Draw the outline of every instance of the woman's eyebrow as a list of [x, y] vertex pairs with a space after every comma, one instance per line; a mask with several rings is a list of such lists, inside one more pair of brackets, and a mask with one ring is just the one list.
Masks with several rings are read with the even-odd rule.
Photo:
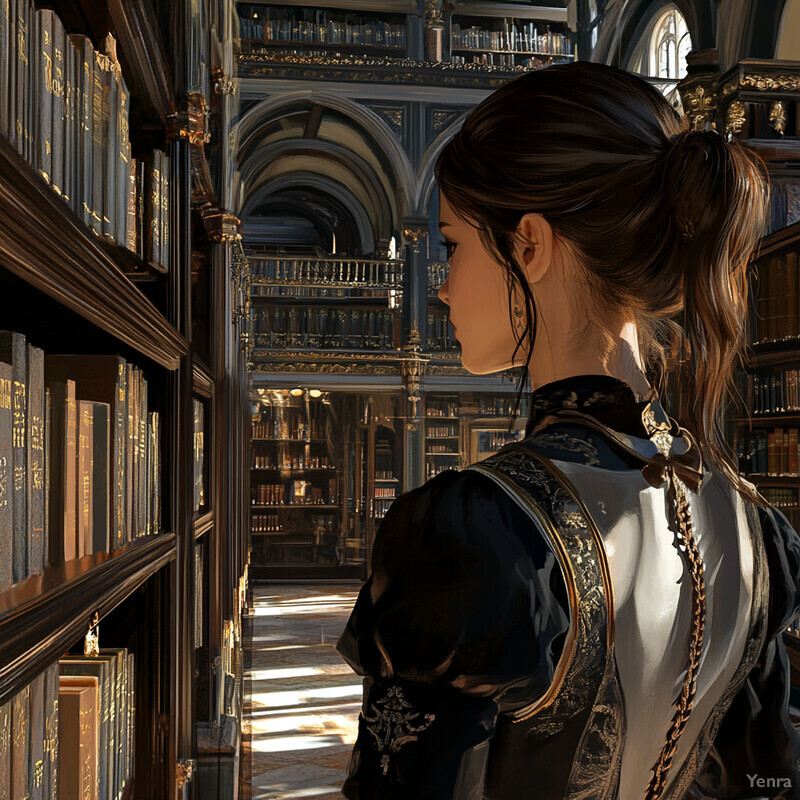
[[453, 227], [447, 222], [441, 221], [438, 223], [440, 229], [444, 227]]

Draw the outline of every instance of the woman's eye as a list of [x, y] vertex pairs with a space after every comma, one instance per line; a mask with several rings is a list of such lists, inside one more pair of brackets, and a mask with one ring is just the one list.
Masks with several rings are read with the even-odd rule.
[[457, 245], [446, 240], [442, 239], [440, 242], [441, 246], [445, 247], [447, 251], [447, 260], [449, 261]]

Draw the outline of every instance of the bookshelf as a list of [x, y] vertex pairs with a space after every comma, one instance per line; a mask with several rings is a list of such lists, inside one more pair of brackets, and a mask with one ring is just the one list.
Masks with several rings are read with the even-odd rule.
[[485, 64], [497, 66], [538, 68], [555, 63], [573, 61], [576, 56], [576, 38], [564, 22], [529, 19], [510, 16], [488, 16], [471, 14], [468, 4], [461, 4], [462, 11], [451, 13], [449, 34], [451, 61], [455, 64]]
[[[170, 52], [184, 49], [183, 33], [161, 28], [150, 2], [60, 0], [40, 9], [28, 0], [0, 5], [0, 375], [0, 451], [9, 468], [0, 472], [9, 503], [0, 513], [0, 553], [13, 567], [0, 578], [0, 784], [11, 778], [15, 797], [58, 796], [58, 774], [66, 790], [97, 797], [96, 786], [76, 784], [76, 760], [92, 754], [107, 782], [98, 796], [123, 800], [139, 796], [177, 800], [195, 770], [211, 775], [197, 728], [237, 712], [220, 697], [237, 661], [247, 582], [246, 528], [236, 512], [218, 505], [220, 476], [208, 452], [244, 471], [246, 430], [233, 421], [247, 397], [241, 394], [243, 358], [225, 361], [210, 328], [216, 322], [222, 338], [234, 339], [230, 309], [193, 290], [196, 283], [229, 283], [224, 236], [193, 236], [206, 220], [192, 210], [192, 170], [206, 163], [202, 147], [187, 134], [205, 100], [188, 92]], [[63, 724], [75, 724], [74, 708], [104, 708], [116, 731], [100, 726], [96, 740], [60, 741], [53, 700], [65, 693]], [[87, 656], [89, 667], [115, 660], [113, 683], [107, 676], [86, 691], [84, 671], [67, 680], [67, 662], [81, 659], [96, 634], [100, 652]], [[217, 402], [221, 375], [232, 393], [223, 410]], [[229, 494], [234, 505], [245, 496], [243, 480]], [[228, 670], [212, 668], [217, 655]]]
[[343, 8], [305, 7], [294, 5], [274, 5], [239, 3], [237, 7], [243, 52], [273, 51], [286, 50], [296, 53], [327, 56], [352, 54], [405, 57], [408, 49], [408, 31], [406, 15], [382, 12], [379, 4], [374, 4], [374, 10], [362, 12]]
[[800, 268], [800, 222], [763, 237], [756, 262], [756, 280], [753, 289], [749, 330], [751, 346], [745, 369], [737, 377], [737, 388], [742, 400], [731, 404], [728, 414], [732, 447], [737, 456], [740, 472], [754, 482], [770, 503], [780, 508], [795, 527], [800, 526], [800, 471], [798, 435], [800, 431], [800, 371], [796, 368], [800, 357], [800, 297], [798, 291]]

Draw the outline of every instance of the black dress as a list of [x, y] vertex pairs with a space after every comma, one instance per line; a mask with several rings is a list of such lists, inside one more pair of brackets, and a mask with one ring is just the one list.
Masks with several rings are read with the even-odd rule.
[[[669, 419], [654, 394], [640, 402], [626, 383], [606, 375], [582, 375], [554, 382], [533, 391], [526, 438], [463, 470], [448, 470], [395, 500], [376, 534], [371, 570], [336, 649], [364, 681], [364, 702], [343, 793], [350, 800], [522, 800], [638, 800], [642, 798], [800, 798], [800, 738], [788, 714], [789, 668], [782, 632], [800, 612], [800, 538], [779, 510], [744, 501], [717, 470], [701, 460], [690, 436]], [[665, 463], [681, 476], [704, 576], [703, 633], [692, 678], [686, 665], [699, 589], [696, 574], [691, 577], [667, 486]], [[674, 733], [676, 702], [691, 683], [691, 709]], [[653, 777], [660, 762], [661, 784]]]

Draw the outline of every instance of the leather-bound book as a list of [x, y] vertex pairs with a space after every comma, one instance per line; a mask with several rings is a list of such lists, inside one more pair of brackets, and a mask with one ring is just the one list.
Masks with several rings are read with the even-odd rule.
[[53, 148], [52, 132], [53, 114], [53, 21], [54, 13], [51, 9], [43, 8], [35, 11], [33, 17], [33, 29], [31, 53], [33, 57], [33, 72], [35, 76], [36, 136], [35, 168], [48, 184], [52, 184]]
[[93, 467], [93, 406], [90, 401], [80, 400], [79, 407], [78, 478], [77, 482], [78, 492], [77, 514], [78, 522], [78, 550], [80, 556], [92, 553], [93, 540], [92, 519], [93, 496], [92, 491]]
[[13, 556], [12, 483], [12, 373], [12, 365], [4, 362], [0, 361], [0, 592], [5, 591], [13, 582], [12, 560]]
[[44, 695], [44, 674], [40, 673], [30, 682], [30, 738], [29, 793], [30, 800], [44, 800], [44, 775], [45, 733], [44, 726], [45, 718]]
[[60, 676], [59, 684], [60, 800], [86, 800], [98, 797], [99, 775], [98, 767], [100, 746], [99, 693], [98, 678], [91, 676]]
[[111, 406], [107, 403], [92, 402], [93, 414], [92, 487], [92, 552], [111, 552], [110, 519], [109, 513], [111, 505], [109, 496], [111, 469]]
[[10, 783], [11, 787], [11, 800], [25, 800], [29, 797], [30, 767], [31, 752], [30, 747], [30, 687], [26, 686], [12, 698], [11, 725], [12, 730]]
[[57, 662], [49, 667], [45, 672], [44, 702], [45, 706], [45, 748], [44, 771], [44, 797], [48, 800], [59, 800], [59, 748], [58, 725], [59, 689], [59, 666]]
[[68, 203], [69, 195], [65, 179], [65, 125], [64, 100], [66, 73], [66, 34], [62, 23], [58, 15], [54, 13], [52, 28], [53, 45], [52, 86], [51, 96], [52, 100], [52, 185], [55, 191], [61, 195]]
[[[0, 136], [9, 139], [10, 102], [9, 91], [11, 78], [10, 73], [11, 43], [11, 9], [9, 0], [0, 0]], [[0, 793], [0, 800], [3, 799]]]
[[19, 582], [28, 576], [27, 542], [28, 538], [27, 503], [27, 448], [26, 444], [27, 430], [27, 345], [24, 335], [9, 331], [0, 331], [0, 361], [12, 366], [12, 438], [11, 489], [13, 540], [12, 556], [13, 582]]
[[87, 226], [93, 227], [93, 133], [94, 49], [90, 39], [82, 35], [70, 34], [68, 38], [75, 51], [77, 65], [76, 86], [78, 90], [76, 96], [77, 103], [76, 114], [76, 150], [78, 154], [76, 184], [78, 188], [78, 197], [75, 206]]
[[44, 479], [44, 437], [45, 407], [44, 352], [40, 349], [28, 343], [27, 360], [27, 395], [28, 401], [27, 418], [27, 493], [28, 515], [28, 543], [27, 548], [28, 566], [27, 570], [29, 575], [41, 574], [45, 566], [44, 523], [45, 490]]
[[10, 800], [10, 785], [9, 778], [11, 774], [11, 701], [9, 701], [0, 706], [0, 776], [5, 776], [5, 780], [0, 780], [0, 800]]

